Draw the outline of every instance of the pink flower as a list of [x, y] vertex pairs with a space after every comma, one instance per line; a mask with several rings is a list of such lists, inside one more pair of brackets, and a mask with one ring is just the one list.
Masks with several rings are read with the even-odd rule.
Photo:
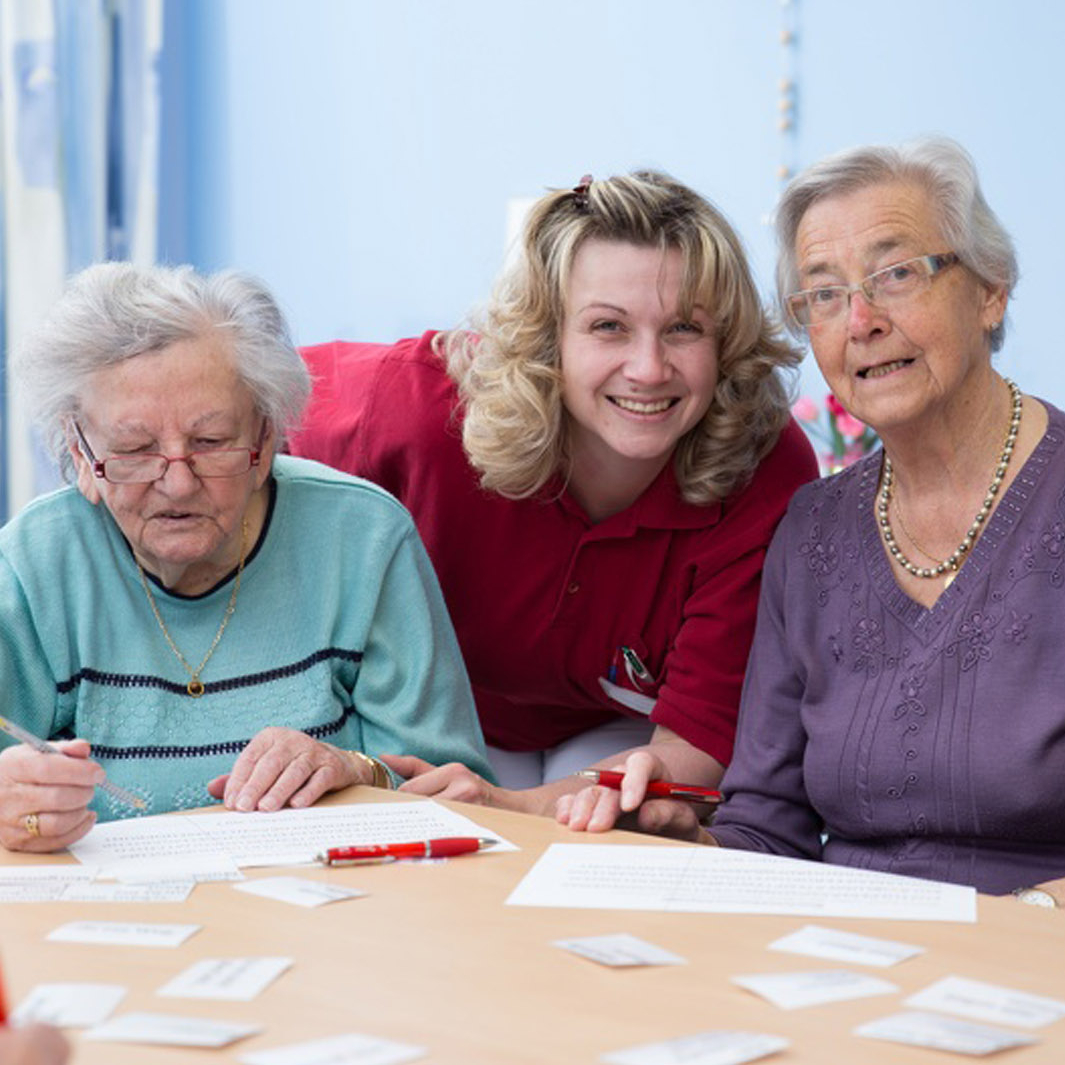
[[830, 414], [836, 416], [843, 415], [847, 413], [845, 409], [834, 395], [828, 394], [826, 397], [826, 407]]
[[792, 408], [793, 415], [801, 422], [817, 422], [819, 415], [819, 411], [817, 406], [814, 401], [807, 396], [801, 396], [795, 403]]
[[836, 420], [837, 429], [845, 436], [856, 438], [862, 435], [866, 427], [864, 423], [846, 412], [837, 415]]

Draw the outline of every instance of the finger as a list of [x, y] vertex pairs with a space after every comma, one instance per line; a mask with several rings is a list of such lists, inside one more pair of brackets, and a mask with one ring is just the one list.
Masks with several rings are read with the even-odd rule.
[[637, 809], [645, 798], [648, 783], [660, 770], [658, 760], [648, 753], [643, 751], [634, 753], [626, 759], [622, 784], [620, 791], [620, 809], [627, 813]]
[[232, 809], [236, 808], [237, 799], [247, 784], [262, 754], [269, 748], [271, 741], [264, 733], [265, 730], [255, 735], [236, 759], [230, 771], [222, 798], [226, 807]]
[[584, 831], [589, 829], [590, 823], [602, 796], [617, 802], [617, 792], [610, 789], [594, 786], [581, 790], [573, 795], [569, 811], [568, 826], [575, 831]]
[[573, 801], [573, 793], [568, 793], [561, 796], [556, 800], [555, 813], [555, 818], [558, 823], [564, 825], [568, 824]]
[[[260, 754], [253, 765], [246, 781], [234, 798], [234, 809], [244, 812], [256, 809], [264, 796], [285, 776], [285, 782], [279, 792], [287, 799], [288, 795], [313, 772], [314, 767], [307, 750], [294, 750], [279, 746], [271, 746]], [[227, 791], [234, 791], [232, 780]]]
[[30, 835], [25, 826], [24, 820], [13, 828], [5, 825], [0, 840], [7, 849], [35, 853], [48, 853], [65, 848], [85, 835], [96, 822], [96, 815], [93, 811], [83, 810], [73, 814], [58, 814], [48, 813], [38, 814], [38, 832], [36, 836]]
[[678, 838], [692, 840], [698, 838], [701, 830], [696, 813], [688, 803], [667, 799], [656, 799], [644, 803], [638, 814], [638, 825], [641, 831]]
[[[454, 779], [456, 768], [454, 764], [438, 767], [433, 766], [428, 763], [423, 763], [427, 768], [410, 777], [400, 786], [399, 790], [419, 795], [434, 796], [443, 792]], [[464, 767], [460, 767], [465, 773]]]
[[430, 771], [436, 768], [433, 764], [415, 756], [405, 755], [381, 754], [376, 757], [401, 776], [408, 779]]
[[[336, 773], [329, 769], [309, 751], [301, 751], [285, 763], [269, 787], [257, 800], [255, 808], [264, 811], [274, 811], [282, 808], [321, 769], [330, 778]], [[241, 796], [242, 800], [249, 790], [247, 787]], [[254, 773], [249, 788], [256, 779]]]
[[225, 790], [230, 774], [224, 774], [208, 782], [206, 786], [208, 792], [213, 798], [220, 799], [224, 796]]
[[6, 749], [2, 755], [3, 777], [16, 784], [42, 785], [69, 785], [93, 788], [105, 779], [104, 770], [99, 764], [83, 756], [68, 757], [39, 752], [23, 745]]
[[335, 774], [327, 767], [322, 766], [317, 769], [297, 792], [295, 792], [289, 800], [289, 805], [293, 808], [304, 808], [312, 805], [326, 793], [336, 787]]

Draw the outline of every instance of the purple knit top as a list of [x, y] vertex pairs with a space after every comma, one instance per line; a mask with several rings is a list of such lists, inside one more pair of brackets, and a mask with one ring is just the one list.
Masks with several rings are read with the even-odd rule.
[[1048, 430], [1003, 497], [966, 563], [930, 610], [910, 598], [896, 583], [874, 520], [880, 452], [839, 474], [799, 489], [773, 540], [765, 567], [756, 633], [742, 697], [736, 752], [723, 784], [727, 799], [714, 821], [713, 835], [724, 845], [966, 884], [994, 894], [1065, 875], [1065, 415], [1047, 403]]

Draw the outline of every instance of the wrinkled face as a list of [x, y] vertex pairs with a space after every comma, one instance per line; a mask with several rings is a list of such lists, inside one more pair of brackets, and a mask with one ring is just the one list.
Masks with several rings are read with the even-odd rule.
[[[855, 292], [845, 314], [808, 329], [814, 355], [829, 387], [849, 412], [879, 431], [905, 425], [953, 403], [964, 403], [968, 391], [990, 367], [989, 331], [1005, 314], [1006, 293], [989, 289], [960, 263], [934, 276], [927, 287], [892, 307], [890, 314]], [[933, 202], [922, 188], [908, 183], [889, 182], [818, 201], [804, 214], [795, 238], [800, 287], [805, 290], [824, 285], [855, 284], [876, 271], [915, 257], [954, 251], [944, 244]]]
[[[180, 341], [161, 351], [139, 355], [93, 374], [82, 394], [78, 423], [96, 459], [155, 452], [173, 458], [216, 448], [257, 447], [264, 419], [256, 412], [251, 393], [238, 378], [229, 355], [215, 337]], [[104, 502], [143, 567], [165, 579], [190, 568], [209, 573], [217, 568], [219, 578], [235, 564], [240, 553], [241, 525], [251, 497], [263, 487], [269, 475], [273, 444], [267, 433], [260, 464], [237, 476], [200, 479], [185, 462], [172, 462], [162, 476], [150, 483], [114, 484], [96, 477], [76, 442], [71, 448], [77, 471], [79, 489], [92, 503]]]
[[637, 479], [664, 467], [679, 440], [702, 419], [710, 405], [718, 378], [718, 348], [711, 308], [695, 307], [688, 318], [679, 311], [683, 264], [679, 249], [658, 249], [611, 241], [589, 240], [576, 253], [564, 302], [564, 318], [560, 335], [563, 404], [568, 415], [569, 443], [576, 470], [587, 460], [590, 467], [637, 470]]

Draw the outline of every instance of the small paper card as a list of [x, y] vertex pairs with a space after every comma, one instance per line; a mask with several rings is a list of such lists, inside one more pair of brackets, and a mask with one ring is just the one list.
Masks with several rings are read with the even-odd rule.
[[808, 925], [769, 944], [769, 950], [802, 954], [836, 961], [882, 967], [888, 967], [924, 952], [925, 948], [905, 943], [836, 930], [815, 925]]
[[248, 1053], [238, 1058], [242, 1065], [402, 1065], [425, 1056], [428, 1051], [424, 1048], [354, 1033]]
[[141, 1012], [126, 1014], [87, 1031], [83, 1038], [87, 1040], [172, 1045], [180, 1046], [221, 1047], [262, 1031], [261, 1026], [193, 1017]]
[[178, 881], [172, 880], [132, 884], [97, 882], [82, 884], [73, 884], [64, 891], [61, 901], [80, 902], [158, 903], [184, 902], [195, 886], [195, 881], [187, 879]]
[[673, 965], [686, 964], [686, 959], [637, 937], [623, 933], [555, 940], [552, 944], [605, 966], [616, 967], [629, 967], [651, 965]]
[[106, 867], [106, 874], [123, 883], [138, 884], [172, 880], [191, 880], [195, 882], [239, 881], [244, 879], [244, 875], [230, 856], [223, 854], [207, 854], [170, 858], [160, 857], [149, 859], [130, 859], [113, 862]]
[[65, 892], [74, 887], [91, 881], [96, 874], [96, 867], [86, 866], [79, 870], [77, 866], [58, 864], [0, 869], [0, 903], [63, 901]]
[[1007, 1048], [1037, 1043], [1036, 1038], [995, 1027], [981, 1025], [933, 1014], [913, 1011], [897, 1013], [860, 1026], [853, 1030], [856, 1035], [883, 1040], [979, 1056], [990, 1054]]
[[940, 980], [905, 1000], [906, 1005], [958, 1014], [978, 1020], [1027, 1028], [1043, 1027], [1065, 1016], [1065, 1001], [1036, 995], [980, 981], [951, 976]]
[[98, 1024], [107, 1019], [127, 993], [127, 988], [118, 985], [95, 983], [49, 983], [36, 985], [14, 1011], [11, 1019], [17, 1025], [45, 1023], [64, 1028], [87, 1027]]
[[55, 941], [151, 947], [177, 947], [203, 927], [195, 924], [132, 923], [99, 921], [76, 921], [64, 924], [53, 930], [46, 938], [50, 941]]
[[344, 899], [364, 897], [366, 892], [317, 880], [292, 876], [278, 876], [245, 881], [233, 885], [234, 889], [268, 898], [305, 907], [311, 908]]
[[255, 998], [273, 981], [292, 965], [292, 959], [287, 957], [245, 957], [220, 959], [212, 958], [202, 959], [186, 969], [157, 991], [160, 996], [239, 1001], [249, 1001]]
[[757, 1033], [724, 1030], [704, 1032], [656, 1043], [649, 1043], [602, 1055], [600, 1060], [608, 1065], [710, 1065], [739, 1065], [762, 1058], [787, 1048], [790, 1041], [781, 1037]]
[[853, 973], [846, 970], [820, 970], [810, 971], [757, 974], [734, 976], [732, 982], [757, 994], [782, 1009], [793, 1009], [898, 991], [897, 986], [885, 980], [862, 973]]

